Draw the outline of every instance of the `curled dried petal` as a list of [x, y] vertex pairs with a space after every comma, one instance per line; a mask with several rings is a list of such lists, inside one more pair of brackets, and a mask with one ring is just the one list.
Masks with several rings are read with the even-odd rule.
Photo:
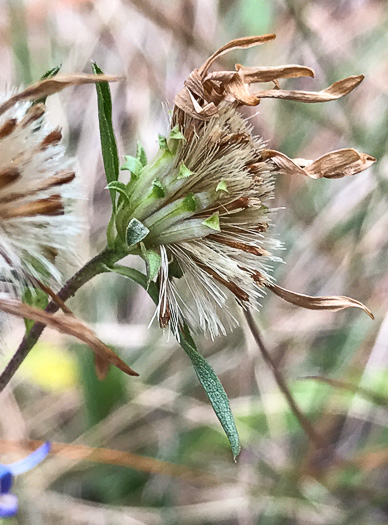
[[255, 106], [260, 103], [260, 99], [253, 95], [249, 93], [241, 77], [236, 72], [229, 82], [225, 82], [224, 86], [227, 93], [232, 96], [232, 98], [241, 104], [249, 106]]
[[326, 154], [313, 161], [309, 161], [302, 159], [291, 159], [284, 154], [273, 150], [265, 150], [263, 154], [265, 159], [271, 159], [281, 174], [298, 174], [309, 177], [313, 179], [326, 178], [340, 178], [351, 175], [354, 175], [363, 171], [370, 167], [376, 160], [372, 155], [361, 153], [352, 148], [347, 148], [334, 151]]
[[235, 39], [229, 42], [212, 54], [199, 69], [200, 74], [204, 77], [214, 61], [224, 54], [231, 51], [235, 49], [240, 49], [252, 47], [258, 45], [260, 45], [276, 38], [276, 34], [269, 34], [265, 35], [246, 37]]
[[324, 90], [317, 92], [294, 90], [275, 89], [258, 91], [254, 94], [259, 98], [274, 98], [297, 101], [307, 103], [315, 103], [332, 101], [342, 97], [348, 94], [352, 91], [363, 81], [364, 77], [363, 75], [358, 75], [356, 76], [351, 76], [336, 82]]
[[268, 82], [283, 78], [291, 78], [308, 77], [313, 78], [315, 74], [311, 68], [303, 66], [297, 65], [272, 66], [258, 67], [247, 67], [236, 63], [236, 69], [243, 80], [243, 82], [248, 84], [262, 82]]
[[266, 284], [266, 287], [276, 294], [279, 297], [292, 304], [303, 308], [315, 310], [322, 310], [337, 311], [353, 307], [362, 309], [372, 319], [374, 319], [372, 312], [362, 303], [354, 299], [344, 296], [331, 296], [315, 297], [297, 293], [273, 284]]
[[94, 331], [83, 322], [72, 315], [64, 314], [58, 315], [54, 315], [39, 309], [30, 306], [14, 299], [4, 298], [0, 298], [0, 310], [8, 314], [42, 323], [60, 332], [73, 336], [85, 343], [93, 350], [98, 357], [98, 362], [104, 361], [112, 364], [127, 374], [133, 376], [139, 375], [134, 371], [115, 354], [111, 349], [98, 339]]

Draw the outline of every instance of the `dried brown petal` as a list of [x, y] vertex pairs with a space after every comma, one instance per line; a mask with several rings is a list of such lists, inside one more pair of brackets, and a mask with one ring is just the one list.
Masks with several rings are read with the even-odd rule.
[[258, 91], [254, 94], [259, 98], [274, 98], [297, 101], [307, 103], [315, 103], [332, 101], [348, 94], [360, 84], [364, 78], [363, 74], [356, 76], [351, 76], [336, 82], [324, 90], [317, 92], [275, 89]]
[[31, 106], [26, 113], [26, 114], [20, 123], [21, 127], [25, 127], [32, 122], [37, 120], [42, 117], [45, 112], [45, 105], [41, 103], [39, 103]]
[[19, 177], [20, 179], [20, 174], [19, 170], [15, 167], [8, 167], [1, 171], [0, 172], [0, 190], [16, 181]]
[[23, 318], [31, 319], [35, 322], [43, 323], [49, 327], [61, 332], [75, 337], [85, 343], [99, 356], [100, 360], [107, 361], [115, 366], [127, 374], [133, 376], [139, 375], [129, 367], [107, 346], [101, 341], [97, 337], [92, 329], [88, 327], [85, 323], [71, 315], [62, 314], [60, 315], [54, 315], [30, 306], [14, 299], [6, 299], [2, 298], [0, 301], [0, 310], [8, 314]]
[[315, 297], [296, 293], [273, 284], [266, 283], [266, 287], [276, 294], [279, 297], [292, 304], [303, 308], [315, 310], [322, 310], [337, 311], [353, 307], [363, 309], [371, 319], [374, 319], [372, 312], [362, 303], [354, 299], [344, 296], [333, 296]]
[[115, 82], [121, 79], [115, 76], [109, 75], [79, 74], [69, 74], [67, 75], [60, 75], [40, 81], [28, 87], [23, 91], [12, 96], [0, 105], [0, 115], [12, 107], [13, 105], [22, 100], [33, 100], [54, 94], [71, 85], [78, 85], [102, 82]]
[[209, 240], [213, 240], [220, 243], [238, 250], [258, 256], [268, 256], [271, 254], [262, 248], [234, 240], [225, 235], [219, 235], [215, 234], [213, 235], [209, 235], [208, 238]]
[[284, 154], [273, 150], [266, 150], [262, 153], [265, 159], [271, 159], [276, 166], [279, 173], [288, 175], [297, 174], [309, 177], [313, 179], [326, 178], [340, 178], [359, 173], [369, 168], [372, 164], [376, 162], [376, 159], [370, 155], [358, 152], [352, 148], [347, 148], [334, 151], [326, 154], [313, 161], [309, 161], [302, 159], [291, 159]]
[[[14, 202], [21, 199], [56, 186], [60, 186], [64, 184], [70, 183], [75, 177], [75, 173], [71, 171], [64, 170], [44, 180], [38, 182], [36, 185], [21, 192], [16, 193], [8, 193], [2, 197], [0, 194], [0, 204], [3, 205], [10, 202]], [[0, 190], [1, 188], [1, 173], [0, 175]]]
[[247, 48], [265, 43], [276, 38], [276, 35], [272, 34], [266, 34], [268, 35], [255, 36], [238, 38], [231, 41], [219, 49], [209, 57], [206, 61], [199, 69], [199, 73], [204, 77], [212, 64], [218, 58], [226, 53], [231, 51], [235, 49], [240, 49]]
[[189, 89], [185, 86], [176, 96], [174, 100], [175, 106], [180, 109], [185, 113], [191, 116], [196, 119], [201, 120], [209, 120], [213, 116], [217, 114], [217, 107], [212, 103], [205, 104], [202, 108], [196, 100]]
[[255, 106], [259, 104], [260, 100], [254, 95], [250, 94], [245, 85], [242, 79], [237, 72], [235, 73], [229, 82], [224, 82], [224, 87], [227, 93], [232, 96], [232, 98], [242, 105]]
[[61, 129], [60, 128], [56, 128], [47, 135], [43, 140], [39, 146], [41, 150], [43, 150], [50, 146], [58, 144], [61, 141], [62, 137]]
[[62, 199], [60, 195], [54, 195], [47, 198], [40, 199], [16, 206], [9, 204], [0, 209], [0, 217], [4, 219], [20, 217], [29, 217], [39, 215], [58, 215], [62, 214], [64, 209]]
[[[275, 66], [257, 67], [246, 67], [236, 63], [236, 69], [243, 80], [243, 82], [248, 84], [260, 82], [268, 82], [283, 78], [314, 77], [314, 71], [310, 68], [304, 66], [296, 65]], [[208, 76], [214, 75], [212, 74]]]
[[10, 135], [15, 128], [17, 124], [17, 119], [13, 118], [6, 121], [0, 128], [0, 139], [2, 139]]
[[210, 275], [217, 281], [224, 286], [235, 295], [236, 298], [240, 300], [245, 302], [249, 301], [249, 297], [247, 293], [234, 283], [227, 280], [223, 278], [213, 269], [197, 260], [198, 267], [199, 265], [204, 271]]

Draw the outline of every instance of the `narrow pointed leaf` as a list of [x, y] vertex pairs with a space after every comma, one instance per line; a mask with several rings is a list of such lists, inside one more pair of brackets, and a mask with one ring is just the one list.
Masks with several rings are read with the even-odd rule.
[[[98, 106], [98, 111], [100, 134], [101, 146], [104, 166], [107, 182], [117, 181], [119, 176], [119, 162], [118, 151], [112, 123], [112, 102], [110, 90], [108, 82], [96, 83]], [[103, 72], [96, 63], [92, 63], [92, 69], [95, 74], [103, 74]], [[110, 190], [113, 210], [115, 210], [116, 205], [115, 194], [115, 190]]]
[[194, 342], [186, 325], [181, 332], [181, 337], [180, 344], [190, 359], [198, 378], [206, 393], [212, 405], [213, 409], [223, 428], [230, 443], [233, 455], [235, 461], [241, 450], [241, 447], [237, 430], [227, 395], [220, 381], [212, 368], [197, 350]]
[[[197, 350], [195, 343], [190, 335], [187, 325], [180, 331], [180, 339], [179, 343], [190, 359], [198, 378], [206, 393], [212, 405], [214, 411], [221, 424], [230, 443], [234, 459], [239, 455], [241, 448], [239, 437], [227, 395], [220, 381], [212, 368], [201, 355]], [[132, 280], [143, 287], [148, 293], [153, 301], [158, 305], [158, 298], [159, 294], [156, 284], [152, 282], [148, 285], [146, 276], [140, 272], [131, 268], [119, 265], [115, 265], [108, 269]]]

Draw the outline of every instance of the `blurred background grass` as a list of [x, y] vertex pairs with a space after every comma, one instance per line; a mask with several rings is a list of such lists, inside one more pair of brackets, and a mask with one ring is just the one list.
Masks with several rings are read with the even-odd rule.
[[[224, 525], [353, 524], [388, 524], [388, 366], [387, 265], [388, 222], [387, 87], [388, 4], [383, 1], [361, 0], [84, 0], [3, 0], [0, 4], [0, 84], [2, 89], [36, 80], [48, 69], [62, 62], [62, 72], [90, 71], [91, 58], [105, 71], [125, 77], [122, 83], [112, 86], [114, 119], [120, 154], [132, 154], [139, 139], [150, 156], [157, 150], [157, 134], [167, 131], [166, 109], [189, 72], [226, 41], [241, 36], [275, 31], [278, 40], [259, 48], [226, 56], [224, 64], [271, 65], [298, 63], [313, 67], [317, 78], [285, 81], [283, 85], [318, 90], [347, 75], [364, 73], [367, 79], [349, 97], [329, 104], [305, 105], [285, 101], [265, 100], [251, 112], [253, 127], [275, 148], [293, 157], [314, 158], [332, 149], [352, 146], [379, 158], [372, 170], [350, 179], [313, 181], [297, 178], [278, 178], [274, 205], [279, 207], [272, 234], [284, 241], [286, 265], [278, 264], [274, 272], [280, 285], [307, 294], [345, 294], [364, 301], [376, 315], [375, 323], [357, 310], [337, 314], [300, 310], [268, 295], [257, 318], [267, 345], [300, 406], [326, 440], [324, 448], [314, 448], [291, 413], [244, 324], [230, 336], [212, 341], [196, 338], [200, 348], [219, 375], [229, 395], [244, 449], [235, 466], [227, 442], [184, 353], [155, 326], [146, 328], [154, 308], [143, 290], [115, 276], [98, 277], [70, 304], [141, 376], [133, 380], [112, 369], [105, 382], [96, 381], [90, 351], [48, 330], [1, 398], [0, 441], [1, 462], [17, 457], [12, 443], [30, 439], [54, 441], [53, 454], [43, 465], [16, 481], [21, 507], [14, 524], [220, 524]], [[90, 86], [72, 89], [47, 100], [53, 122], [62, 124], [70, 149], [78, 159], [85, 199], [80, 205], [90, 227], [80, 243], [78, 266], [103, 246], [110, 202], [102, 169], [95, 94]], [[12, 353], [23, 334], [23, 324], [11, 321], [3, 338], [2, 365]], [[326, 378], [324, 382], [306, 376]]]

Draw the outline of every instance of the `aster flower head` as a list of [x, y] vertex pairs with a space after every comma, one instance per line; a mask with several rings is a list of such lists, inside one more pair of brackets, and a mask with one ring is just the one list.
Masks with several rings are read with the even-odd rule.
[[[332, 152], [314, 161], [293, 160], [281, 153], [268, 148], [263, 138], [255, 136], [252, 128], [239, 112], [241, 105], [255, 106], [264, 98], [279, 98], [305, 102], [323, 102], [337, 99], [353, 90], [362, 80], [363, 76], [354, 76], [339, 81], [321, 92], [289, 91], [280, 89], [279, 78], [314, 77], [311, 68], [298, 65], [249, 68], [238, 64], [235, 71], [211, 71], [214, 62], [222, 55], [232, 50], [261, 44], [273, 39], [274, 34], [233, 40], [217, 51], [200, 67], [192, 72], [175, 98], [169, 137], [159, 137], [160, 148], [156, 157], [148, 164], [144, 151], [139, 146], [136, 158], [127, 156], [124, 168], [132, 172], [128, 184], [114, 182], [107, 186], [121, 193], [116, 221], [119, 236], [145, 259], [149, 281], [157, 276], [159, 283], [159, 302], [156, 313], [163, 328], [169, 325], [177, 335], [184, 320], [213, 337], [239, 324], [233, 306], [236, 302], [245, 308], [257, 308], [266, 287], [288, 301], [308, 308], [336, 310], [353, 306], [369, 310], [357, 301], [341, 296], [315, 298], [294, 293], [275, 285], [271, 276], [272, 263], [278, 258], [273, 254], [279, 244], [268, 235], [275, 176], [281, 173], [297, 173], [313, 178], [334, 178], [357, 173], [369, 167], [376, 159], [349, 148]], [[273, 82], [275, 88], [251, 92], [250, 85], [263, 82]]]

